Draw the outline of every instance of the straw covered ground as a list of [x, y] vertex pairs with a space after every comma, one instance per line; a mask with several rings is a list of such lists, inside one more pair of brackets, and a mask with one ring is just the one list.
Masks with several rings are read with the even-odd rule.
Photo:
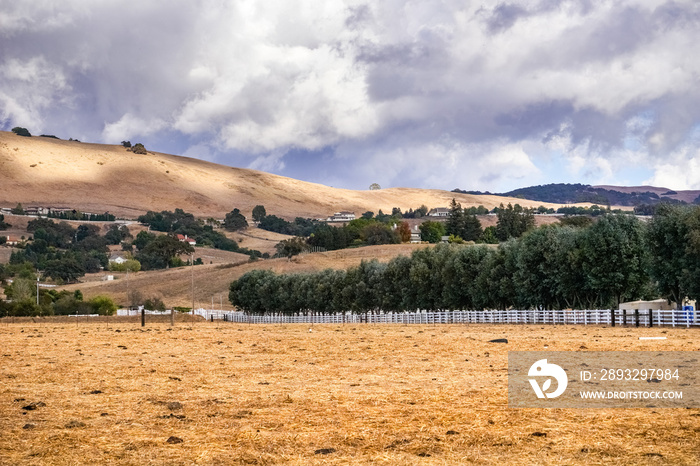
[[[294, 325], [251, 326], [238, 324], [179, 321], [173, 329], [165, 322], [149, 322], [144, 329], [135, 321], [103, 319], [98, 322], [40, 321], [0, 322], [0, 464], [462, 464], [700, 464], [700, 413], [686, 409], [544, 410], [507, 408], [507, 354], [509, 350], [614, 350], [699, 350], [697, 330], [585, 327], [458, 325], [431, 326], [375, 325], [316, 326]], [[665, 341], [639, 341], [638, 336], [664, 335]], [[508, 344], [488, 342], [497, 338], [508, 338]]]

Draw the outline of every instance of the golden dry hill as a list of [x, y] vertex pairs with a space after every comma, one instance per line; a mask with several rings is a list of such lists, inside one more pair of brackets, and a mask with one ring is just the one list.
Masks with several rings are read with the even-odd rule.
[[339, 189], [248, 169], [230, 167], [187, 157], [150, 152], [146, 155], [135, 154], [118, 145], [93, 144], [42, 137], [23, 137], [7, 132], [0, 132], [0, 206], [11, 207], [21, 202], [23, 206], [68, 207], [95, 213], [109, 212], [119, 216], [133, 218], [149, 210], [159, 211], [180, 208], [199, 217], [222, 218], [235, 207], [249, 216], [255, 204], [265, 205], [268, 213], [288, 218], [301, 217], [315, 218], [324, 217], [341, 210], [353, 211], [359, 214], [368, 210], [390, 212], [394, 206], [406, 210], [424, 205], [431, 207], [447, 207], [454, 197], [465, 207], [483, 205], [490, 209], [502, 203], [517, 202], [524, 206], [538, 206], [544, 203], [497, 196], [479, 196], [453, 193], [448, 191], [410, 188], [394, 188], [370, 191]]

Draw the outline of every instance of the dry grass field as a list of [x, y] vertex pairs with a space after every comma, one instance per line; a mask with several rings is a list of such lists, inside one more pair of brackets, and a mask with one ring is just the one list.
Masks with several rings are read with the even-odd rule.
[[[507, 351], [512, 350], [592, 350], [700, 350], [696, 330], [607, 328], [601, 327], [356, 325], [328, 326], [274, 325], [261, 326], [179, 321], [175, 327], [150, 322], [142, 329], [135, 320], [105, 319], [92, 323], [58, 320], [17, 323], [0, 322], [0, 360], [0, 464], [296, 464], [535, 464], [696, 465], [700, 463], [700, 414], [697, 410], [675, 409], [544, 410], [507, 408]], [[667, 335], [666, 341], [639, 341], [638, 335]], [[492, 338], [508, 338], [508, 344], [488, 343]]]

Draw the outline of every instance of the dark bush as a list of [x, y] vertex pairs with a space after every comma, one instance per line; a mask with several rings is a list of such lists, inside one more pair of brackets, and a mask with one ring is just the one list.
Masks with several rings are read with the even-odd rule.
[[19, 136], [30, 137], [31, 137], [31, 133], [25, 128], [21, 127], [14, 127], [13, 129], [12, 127], [12, 132]]
[[136, 154], [145, 155], [148, 153], [144, 145], [140, 143], [136, 143], [134, 146], [129, 149], [132, 152]]

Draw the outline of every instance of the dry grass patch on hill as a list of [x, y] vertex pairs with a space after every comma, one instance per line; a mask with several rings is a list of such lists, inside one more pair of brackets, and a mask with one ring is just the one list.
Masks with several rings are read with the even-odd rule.
[[[71, 323], [0, 324], [2, 343], [0, 378], [0, 455], [7, 464], [349, 464], [617, 464], [698, 464], [699, 410], [666, 409], [566, 410], [507, 409], [507, 350], [577, 350], [583, 343], [590, 350], [699, 350], [693, 330], [667, 329], [668, 341], [640, 342], [636, 336], [657, 334], [659, 330], [590, 327], [361, 325], [327, 326], [280, 325], [254, 326], [219, 323], [179, 323], [175, 328], [150, 322], [147, 327], [111, 321]], [[507, 337], [509, 344], [488, 343], [498, 337]]]

